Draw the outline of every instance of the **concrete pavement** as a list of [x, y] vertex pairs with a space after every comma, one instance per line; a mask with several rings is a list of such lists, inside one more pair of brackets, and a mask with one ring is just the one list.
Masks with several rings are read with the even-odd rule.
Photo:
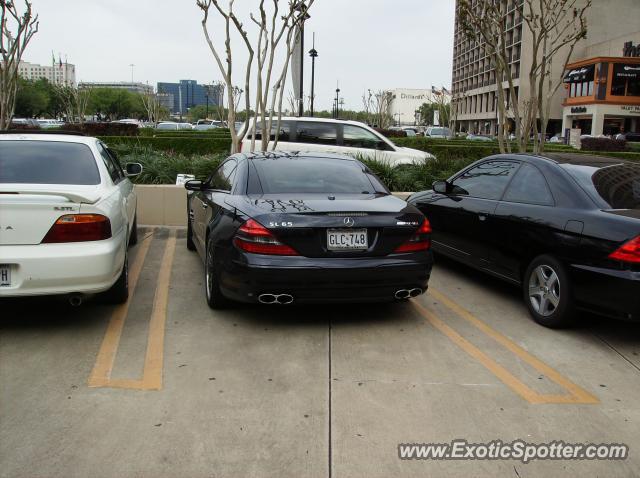
[[[138, 268], [137, 287], [125, 308], [90, 303], [75, 309], [51, 299], [2, 301], [0, 325], [0, 477], [244, 477], [533, 476], [639, 476], [640, 420], [640, 326], [584, 316], [581, 327], [563, 331], [546, 330], [529, 320], [517, 289], [450, 262], [439, 259], [431, 281], [432, 292], [412, 302], [398, 304], [273, 308], [241, 305], [218, 313], [207, 308], [202, 287], [203, 266], [197, 254], [186, 251], [183, 229], [146, 229], [143, 241], [131, 251], [130, 268]], [[538, 461], [524, 465], [518, 461], [407, 461], [398, 459], [398, 443], [448, 442], [461, 437], [471, 442], [503, 440], [627, 443], [631, 457], [624, 461]]]

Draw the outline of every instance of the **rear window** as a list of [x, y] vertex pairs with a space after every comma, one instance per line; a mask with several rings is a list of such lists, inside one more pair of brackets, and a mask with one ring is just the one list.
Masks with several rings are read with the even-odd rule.
[[252, 161], [257, 170], [262, 191], [249, 191], [249, 194], [311, 193], [368, 194], [379, 192], [386, 192], [384, 186], [372, 175], [365, 170], [361, 164], [354, 161], [326, 158], [304, 158], [255, 159]]
[[40, 141], [0, 141], [0, 183], [60, 184], [81, 185], [95, 185], [100, 183], [100, 176], [93, 153], [87, 145], [75, 143]]
[[640, 209], [640, 165], [634, 164], [621, 164], [599, 168], [595, 167], [565, 164], [563, 166], [596, 201], [601, 207], [613, 209]]

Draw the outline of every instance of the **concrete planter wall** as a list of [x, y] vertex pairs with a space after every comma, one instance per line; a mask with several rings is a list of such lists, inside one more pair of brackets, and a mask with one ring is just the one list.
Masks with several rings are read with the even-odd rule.
[[[179, 226], [186, 227], [187, 207], [187, 193], [184, 186], [166, 185], [136, 185], [135, 188], [138, 198], [138, 205], [137, 212], [139, 225], [170, 226]], [[402, 199], [406, 199], [410, 193], [403, 192], [393, 193]]]

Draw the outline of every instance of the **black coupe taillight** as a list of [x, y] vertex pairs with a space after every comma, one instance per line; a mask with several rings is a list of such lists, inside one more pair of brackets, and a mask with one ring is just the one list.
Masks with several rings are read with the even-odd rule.
[[640, 263], [640, 235], [624, 244], [615, 251], [608, 256], [611, 259], [617, 260], [622, 262], [633, 263]]
[[429, 221], [425, 218], [421, 226], [411, 238], [396, 248], [395, 253], [399, 253], [416, 252], [430, 249], [430, 234], [432, 231]]

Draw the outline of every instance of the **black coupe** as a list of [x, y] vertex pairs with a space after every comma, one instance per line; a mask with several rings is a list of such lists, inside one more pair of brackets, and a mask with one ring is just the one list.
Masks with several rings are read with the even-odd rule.
[[430, 224], [418, 209], [393, 196], [367, 167], [355, 159], [338, 155], [290, 153], [253, 153], [232, 155], [205, 181], [193, 180], [188, 182], [188, 249], [198, 251], [205, 264], [206, 299], [211, 308], [223, 307], [229, 300], [267, 304], [284, 304], [312, 302], [381, 301], [403, 300], [419, 295], [426, 290], [432, 264], [430, 245]]
[[575, 310], [584, 309], [619, 318], [640, 320], [640, 164], [609, 158], [571, 153], [550, 153], [543, 156], [513, 154], [488, 157], [469, 166], [446, 181], [436, 181], [431, 190], [414, 194], [407, 200], [429, 217], [433, 230], [433, 251], [522, 286], [525, 301], [533, 318], [544, 326], [555, 327], [566, 325], [576, 318]]

